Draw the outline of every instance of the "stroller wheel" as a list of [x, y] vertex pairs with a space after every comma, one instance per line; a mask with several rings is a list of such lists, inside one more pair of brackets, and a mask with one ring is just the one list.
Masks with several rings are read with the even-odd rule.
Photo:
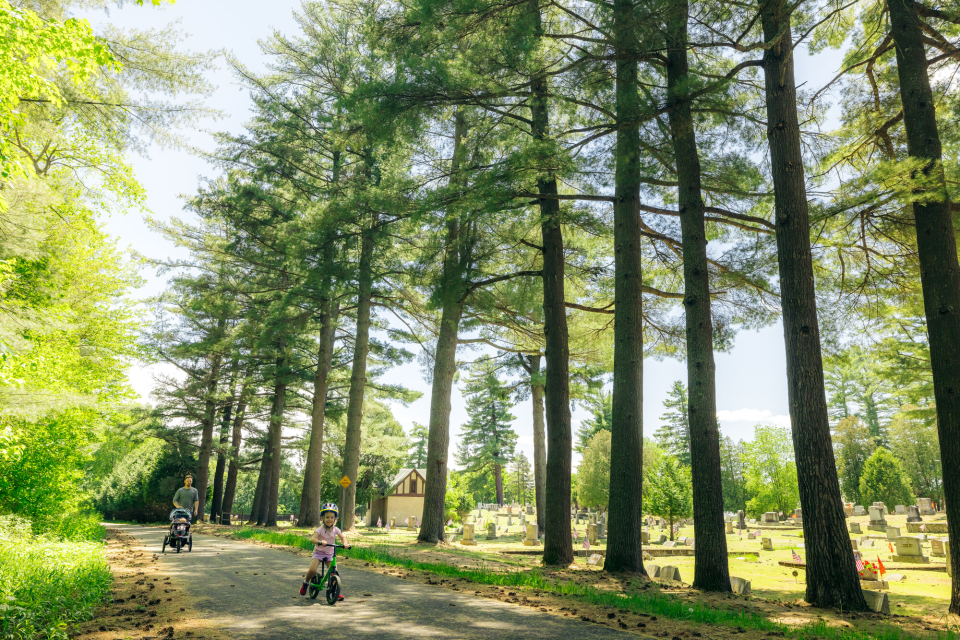
[[192, 536], [191, 534], [188, 538], [188, 542], [187, 543], [188, 547], [188, 551], [192, 552]]
[[162, 553], [165, 553], [165, 549], [168, 543], [169, 536], [165, 535], [162, 546]]

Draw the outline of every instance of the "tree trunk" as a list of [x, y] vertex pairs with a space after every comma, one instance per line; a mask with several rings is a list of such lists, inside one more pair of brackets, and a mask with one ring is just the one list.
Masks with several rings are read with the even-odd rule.
[[[942, 163], [942, 151], [923, 41], [916, 4], [913, 0], [888, 1], [892, 37], [896, 45], [897, 67], [909, 156], [925, 162], [914, 178], [933, 182], [933, 188], [916, 188], [915, 193], [926, 196], [912, 204], [915, 221], [922, 288], [933, 376], [948, 531], [951, 540], [960, 540], [960, 475], [954, 471], [960, 467], [960, 274], [954, 229]], [[960, 614], [960, 553], [954, 552], [952, 556], [950, 613]]]
[[[427, 448], [427, 458], [422, 519], [418, 542], [435, 543], [444, 539], [444, 518], [449, 448], [449, 429], [453, 380], [456, 373], [456, 357], [459, 329], [463, 308], [464, 264], [469, 262], [469, 256], [463, 255], [461, 234], [462, 226], [456, 214], [448, 214], [442, 280], [442, 310], [434, 363]], [[463, 142], [468, 130], [468, 122], [462, 111], [458, 110], [455, 117], [454, 144], [450, 183], [463, 185], [459, 173], [467, 149]]]
[[697, 546], [693, 586], [701, 590], [727, 592], [731, 590], [724, 519], [719, 429], [717, 423], [714, 351], [703, 199], [701, 189], [701, 171], [691, 104], [684, 94], [690, 81], [687, 51], [689, 8], [688, 0], [672, 0], [665, 33], [667, 48], [667, 82], [670, 130], [676, 159], [684, 273], [684, 298], [688, 384], [688, 407], [695, 537]]
[[332, 365], [336, 327], [339, 311], [339, 302], [327, 300], [323, 304], [320, 317], [321, 323], [317, 368], [315, 373], [313, 399], [311, 418], [311, 437], [305, 467], [299, 518], [299, 526], [315, 528], [321, 524], [320, 510], [322, 505], [321, 489], [325, 411], [327, 396], [328, 378]]
[[761, 17], [765, 41], [773, 45], [764, 51], [764, 66], [769, 146], [775, 195], [776, 234], [787, 367], [788, 392], [801, 504], [804, 510], [815, 515], [804, 519], [803, 526], [806, 551], [807, 601], [813, 606], [866, 610], [846, 527], [827, 413], [811, 251], [809, 222], [796, 103], [796, 90], [793, 67], [793, 41], [785, 0], [777, 0], [763, 6]]
[[[246, 408], [252, 388], [248, 383], [244, 382], [233, 423], [232, 440], [230, 450], [230, 457], [221, 512], [225, 516], [229, 516], [232, 512], [239, 469], [238, 458], [242, 441], [242, 429], [244, 421]], [[224, 522], [222, 518], [221, 524], [230, 524], [229, 518]]]
[[494, 466], [495, 482], [496, 500], [498, 507], [503, 507], [504, 503], [504, 497], [503, 474], [502, 465], [496, 463]]
[[544, 387], [540, 367], [541, 355], [530, 355], [529, 359], [531, 382], [531, 394], [533, 409], [534, 467], [535, 502], [538, 531], [542, 533], [544, 529], [544, 518], [546, 498], [545, 493], [546, 467], [546, 453], [544, 411]]
[[357, 323], [348, 403], [346, 437], [344, 453], [344, 474], [351, 480], [351, 484], [344, 490], [344, 504], [340, 505], [342, 529], [346, 531], [355, 531], [355, 520], [356, 494], [361, 446], [361, 431], [366, 381], [367, 360], [369, 351], [369, 334], [371, 322], [372, 278], [372, 261], [374, 246], [373, 229], [365, 229], [362, 234], [358, 273]]
[[[282, 446], [282, 420], [285, 402], [286, 382], [278, 382], [275, 386], [273, 403], [270, 416], [269, 436], [271, 453], [268, 480], [261, 503], [261, 517], [258, 523], [268, 527], [278, 526], [276, 522], [278, 506], [279, 484], [283, 459]], [[278, 369], [285, 366], [285, 362]]]
[[263, 524], [260, 520], [261, 506], [269, 484], [271, 451], [269, 428], [264, 442], [257, 482], [248, 520], [248, 524]]
[[[230, 424], [234, 398], [232, 395], [223, 411], [220, 434], [212, 500], [210, 521], [215, 524], [220, 516], [222, 507], [225, 469], [227, 453], [226, 449], [230, 433]], [[236, 379], [232, 376], [230, 386], [231, 394]]]
[[639, 212], [640, 162], [639, 153], [639, 118], [638, 67], [636, 51], [636, 27], [632, 0], [615, 0], [613, 6], [613, 34], [616, 63], [616, 107], [618, 124], [615, 152], [614, 250], [615, 256], [614, 370], [613, 375], [608, 536], [604, 570], [646, 573], [643, 563], [641, 542], [642, 522], [643, 333], [641, 235]]
[[[207, 489], [209, 482], [209, 467], [213, 441], [213, 432], [216, 419], [216, 396], [219, 379], [222, 357], [219, 353], [215, 353], [212, 358], [210, 371], [206, 382], [205, 407], [202, 429], [201, 442], [198, 455], [198, 466], [195, 485], [198, 493], [197, 520], [202, 521], [204, 515]], [[220, 320], [217, 328], [221, 330], [225, 325], [225, 320]]]

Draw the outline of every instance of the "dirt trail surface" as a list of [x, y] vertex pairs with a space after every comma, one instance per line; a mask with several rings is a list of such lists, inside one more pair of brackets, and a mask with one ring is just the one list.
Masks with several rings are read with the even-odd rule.
[[[621, 631], [471, 595], [456, 593], [444, 588], [408, 581], [358, 568], [359, 562], [347, 559], [341, 563], [345, 600], [334, 606], [326, 605], [322, 592], [316, 601], [296, 594], [309, 561], [304, 557], [278, 550], [216, 537], [194, 535], [193, 552], [161, 554], [157, 567], [183, 589], [193, 608], [232, 638], [267, 640], [306, 640], [328, 635], [349, 639], [374, 638], [428, 639], [478, 639], [482, 640], [560, 638], [595, 640], [638, 638]], [[147, 552], [159, 554], [165, 530], [158, 528], [108, 524], [135, 537]]]

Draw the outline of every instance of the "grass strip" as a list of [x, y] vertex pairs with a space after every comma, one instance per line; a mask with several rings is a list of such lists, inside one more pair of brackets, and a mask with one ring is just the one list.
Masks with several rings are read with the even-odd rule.
[[[549, 580], [540, 570], [496, 572], [480, 565], [476, 568], [466, 568], [440, 563], [422, 562], [392, 555], [386, 546], [354, 547], [349, 552], [351, 558], [410, 570], [423, 571], [446, 577], [462, 579], [479, 584], [508, 587], [528, 588], [566, 596], [593, 605], [613, 607], [633, 613], [660, 616], [674, 620], [753, 629], [800, 640], [920, 640], [889, 622], [877, 629], [865, 630], [830, 626], [824, 620], [793, 628], [772, 621], [765, 617], [742, 608], [738, 610], [713, 608], [703, 603], [686, 603], [657, 589], [648, 592], [624, 593], [603, 591], [571, 581]], [[298, 534], [269, 531], [251, 528], [234, 532], [232, 536], [242, 539], [250, 539], [312, 551], [315, 546], [308, 538]], [[958, 640], [953, 628], [935, 634], [937, 640]]]
[[97, 605], [103, 601], [109, 592], [112, 582], [112, 574], [104, 556], [104, 545], [98, 542], [78, 541], [64, 542], [32, 536], [27, 531], [16, 538], [0, 539], [0, 638], [15, 640], [32, 640], [36, 638], [51, 640], [64, 640], [68, 638], [71, 624], [91, 617]]

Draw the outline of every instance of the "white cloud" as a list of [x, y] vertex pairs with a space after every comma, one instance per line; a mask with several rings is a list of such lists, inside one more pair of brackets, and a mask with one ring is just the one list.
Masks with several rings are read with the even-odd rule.
[[741, 408], [737, 410], [719, 410], [717, 413], [718, 418], [721, 423], [732, 422], [748, 422], [752, 425], [759, 424], [773, 425], [781, 427], [789, 428], [791, 423], [789, 415], [774, 415], [770, 410], [762, 409]]

